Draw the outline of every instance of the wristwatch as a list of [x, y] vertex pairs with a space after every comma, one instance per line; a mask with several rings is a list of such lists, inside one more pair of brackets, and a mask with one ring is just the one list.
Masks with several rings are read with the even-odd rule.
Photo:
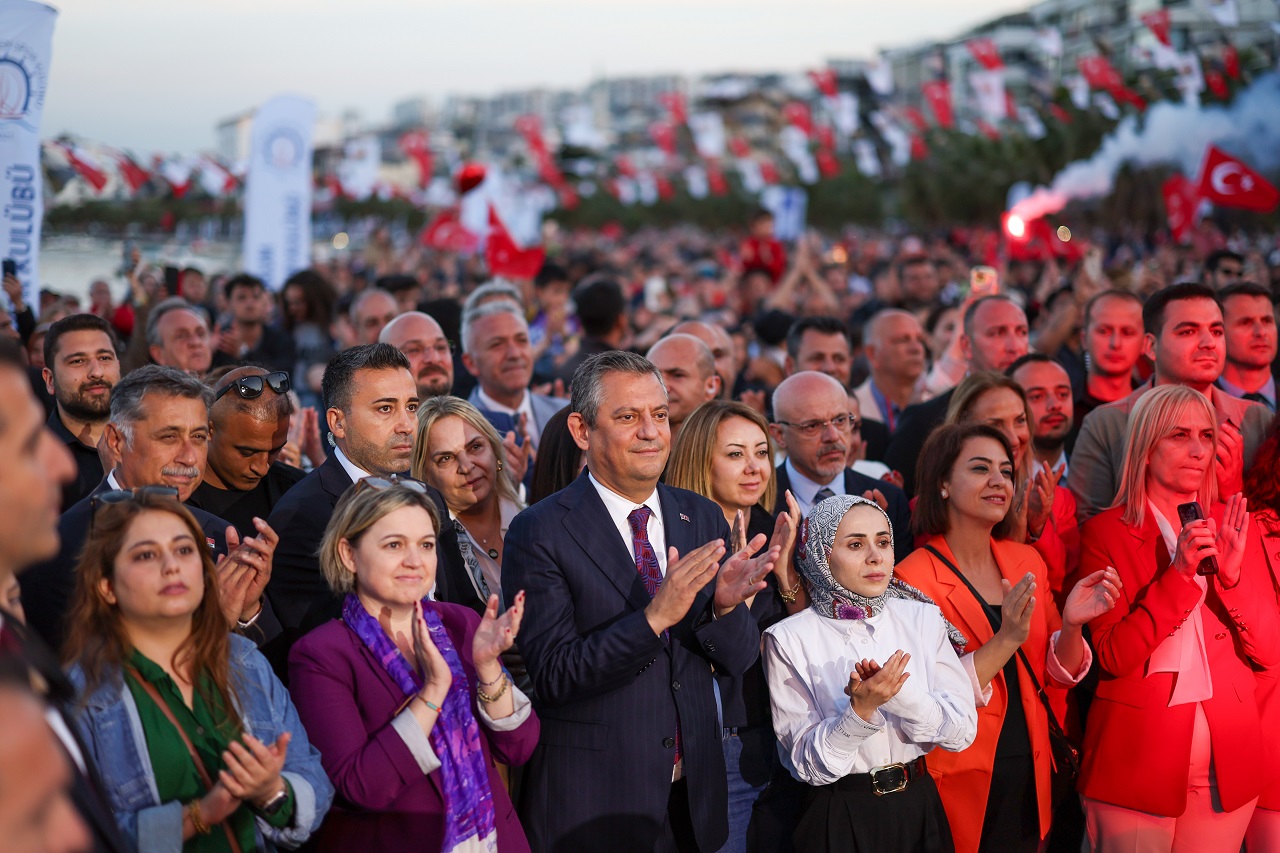
[[270, 816], [278, 813], [287, 801], [289, 794], [289, 788], [286, 782], [280, 790], [265, 803], [259, 806], [258, 810], [264, 814]]

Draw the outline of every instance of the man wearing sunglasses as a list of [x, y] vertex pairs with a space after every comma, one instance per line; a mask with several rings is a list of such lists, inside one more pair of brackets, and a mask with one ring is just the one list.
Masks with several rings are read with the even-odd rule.
[[[186, 502], [200, 483], [206, 464], [210, 430], [208, 405], [213, 394], [200, 381], [176, 369], [150, 365], [128, 374], [113, 388], [110, 419], [103, 437], [118, 463], [91, 494], [65, 512], [58, 523], [62, 546], [55, 558], [32, 568], [23, 584], [22, 599], [31, 627], [53, 647], [60, 648], [64, 633], [64, 619], [74, 588], [76, 566], [96, 508], [103, 495], [156, 486], [174, 489], [177, 499]], [[278, 633], [278, 626], [262, 606], [264, 588], [271, 572], [276, 536], [264, 522], [244, 538], [223, 519], [195, 507], [189, 507], [202, 528], [216, 562], [230, 551], [235, 557], [220, 574], [225, 609], [236, 618], [242, 631], [257, 626], [249, 636], [261, 643]]]
[[254, 518], [266, 519], [286, 492], [304, 478], [305, 472], [277, 459], [288, 438], [290, 422], [295, 410], [289, 394], [291, 383], [289, 374], [256, 367], [240, 367], [229, 372], [214, 384], [214, 402], [209, 411], [212, 428], [204, 477], [187, 503], [225, 519], [243, 533], [255, 532]]
[[[829, 497], [842, 494], [859, 495], [879, 503], [889, 515], [895, 531], [909, 531], [910, 509], [904, 491], [890, 483], [874, 479], [847, 466], [848, 452], [855, 428], [860, 426], [860, 419], [850, 411], [850, 398], [840, 382], [828, 375], [814, 371], [802, 371], [786, 379], [775, 389], [773, 399], [775, 419], [770, 429], [780, 449], [788, 455], [786, 461], [776, 469], [778, 497], [775, 512], [786, 511], [785, 494], [789, 488], [806, 516], [815, 504]], [[909, 535], [894, 536], [896, 560], [902, 560], [912, 549]]]

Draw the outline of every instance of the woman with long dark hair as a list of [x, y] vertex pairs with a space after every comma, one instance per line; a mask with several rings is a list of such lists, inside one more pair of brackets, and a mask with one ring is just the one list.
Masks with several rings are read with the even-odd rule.
[[215, 568], [199, 524], [174, 497], [144, 489], [100, 496], [79, 567], [65, 650], [73, 682], [81, 689], [84, 711], [78, 722], [111, 799], [110, 805], [125, 836], [142, 850], [242, 851], [297, 847], [319, 827], [334, 793], [288, 695], [252, 642], [233, 633], [219, 605]]

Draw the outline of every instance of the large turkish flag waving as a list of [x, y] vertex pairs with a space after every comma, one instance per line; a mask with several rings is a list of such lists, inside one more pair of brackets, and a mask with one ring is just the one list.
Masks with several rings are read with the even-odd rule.
[[1211, 145], [1207, 149], [1201, 171], [1199, 191], [1201, 196], [1219, 205], [1264, 213], [1274, 210], [1280, 202], [1280, 191], [1259, 174], [1241, 161]]

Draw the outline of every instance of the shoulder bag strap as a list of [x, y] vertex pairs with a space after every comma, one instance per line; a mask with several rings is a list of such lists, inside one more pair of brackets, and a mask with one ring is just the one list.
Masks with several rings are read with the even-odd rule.
[[[214, 784], [203, 762], [186, 732], [154, 685], [146, 679], [131, 665], [124, 668], [144, 690], [176, 730], [189, 753], [202, 783], [210, 791]], [[224, 830], [233, 853], [242, 853], [241, 848], [229, 824], [224, 820], [221, 825]]]
[[[1016, 652], [1038, 695], [1047, 713], [1051, 730], [1057, 735], [1066, 736], [1056, 718], [1056, 715], [1044, 690], [1036, 676], [1024, 652], [1020, 646]], [[932, 545], [923, 546], [932, 553], [962, 581], [977, 601], [989, 615], [998, 615], [993, 607], [985, 600], [968, 579], [953, 562]]]

